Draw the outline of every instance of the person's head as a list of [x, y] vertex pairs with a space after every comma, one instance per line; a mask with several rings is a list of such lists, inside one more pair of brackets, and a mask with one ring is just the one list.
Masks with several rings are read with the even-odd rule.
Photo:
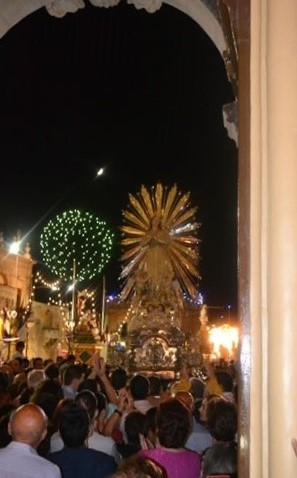
[[130, 381], [130, 391], [131, 395], [134, 400], [141, 400], [145, 399], [149, 396], [150, 388], [150, 384], [148, 378], [142, 375], [138, 374], [134, 376], [133, 376]]
[[60, 355], [59, 354], [56, 358], [56, 363], [58, 366], [58, 368], [63, 361], [64, 361], [64, 357]]
[[82, 368], [79, 364], [73, 364], [75, 365], [70, 365], [66, 367], [63, 373], [63, 384], [67, 386], [70, 386], [73, 390], [77, 391], [80, 384], [83, 380], [84, 376]]
[[11, 360], [10, 359], [9, 363], [8, 363], [12, 370], [14, 376], [22, 372], [23, 371], [22, 360], [20, 357], [16, 357]]
[[65, 397], [60, 400], [59, 401], [56, 407], [52, 417], [52, 422], [55, 428], [58, 429], [60, 424], [60, 419], [63, 409], [68, 407], [68, 406], [74, 402], [73, 398]]
[[8, 385], [12, 383], [13, 382], [14, 374], [13, 370], [11, 366], [12, 365], [6, 364], [2, 364], [0, 368], [0, 370], [6, 374], [8, 378]]
[[186, 405], [190, 412], [192, 413], [194, 409], [194, 405], [195, 403], [193, 395], [189, 392], [185, 391], [179, 391], [175, 394], [175, 398], [176, 398], [181, 401], [184, 405]]
[[48, 359], [44, 359], [43, 362], [44, 368], [45, 368], [49, 365], [55, 362], [54, 361], [54, 360], [50, 358], [46, 358]]
[[210, 394], [203, 398], [199, 409], [200, 415], [200, 421], [204, 423], [207, 423], [208, 415], [212, 414], [212, 409], [214, 408], [216, 401], [221, 399], [223, 398], [219, 395]]
[[195, 377], [191, 377], [190, 380], [191, 386], [190, 391], [192, 394], [195, 400], [201, 399], [204, 397], [205, 389], [205, 385], [203, 381], [199, 378]]
[[118, 367], [111, 372], [110, 381], [115, 390], [118, 391], [123, 388], [126, 387], [127, 383], [128, 377], [127, 373], [125, 369], [121, 367]]
[[44, 371], [46, 378], [52, 380], [58, 381], [60, 380], [60, 376], [59, 367], [54, 363], [52, 362], [45, 366]]
[[79, 392], [83, 390], [90, 390], [97, 395], [100, 391], [100, 386], [99, 382], [95, 379], [90, 378], [86, 378], [79, 384], [78, 391]]
[[38, 406], [32, 403], [27, 403], [29, 404], [22, 405], [12, 412], [8, 426], [8, 430], [11, 436], [13, 441], [15, 441], [28, 444], [34, 448], [36, 448], [45, 437], [47, 432], [47, 418], [45, 412]]
[[34, 391], [30, 399], [31, 402], [35, 403], [41, 407], [45, 412], [48, 418], [51, 419], [55, 411], [56, 407], [59, 402], [63, 397], [63, 391], [60, 383], [48, 379], [41, 382]]
[[222, 398], [215, 401], [214, 405], [208, 413], [207, 422], [206, 422], [211, 434], [215, 440], [220, 441], [231, 441], [235, 440], [236, 435], [237, 431], [237, 408], [235, 404], [226, 400]]
[[156, 417], [156, 423], [158, 438], [161, 446], [168, 448], [180, 448], [184, 447], [192, 426], [192, 418], [191, 413], [187, 407], [179, 400], [175, 398], [169, 398], [159, 404]]
[[30, 399], [30, 403], [33, 403], [39, 406], [45, 413], [49, 421], [50, 420], [51, 420], [55, 411], [58, 401], [56, 397], [52, 394], [45, 392], [41, 392], [37, 394], [33, 394], [32, 398]]
[[21, 387], [22, 389], [22, 384], [26, 384], [24, 385], [27, 386], [27, 375], [25, 371], [22, 372], [14, 376], [13, 383], [18, 385], [19, 390]]
[[35, 390], [37, 388], [39, 384], [45, 380], [45, 375], [43, 370], [38, 369], [34, 369], [30, 371], [29, 371], [27, 375], [27, 384], [29, 389], [33, 389]]
[[208, 475], [224, 474], [228, 475], [232, 478], [237, 478], [237, 449], [233, 443], [224, 442], [220, 442], [212, 445], [206, 452], [203, 459], [202, 470], [202, 478], [207, 478]]
[[59, 430], [60, 434], [65, 446], [72, 448], [77, 448], [83, 446], [85, 442], [89, 435], [90, 427], [90, 422], [88, 413], [86, 409], [77, 403], [73, 402], [68, 406], [63, 408], [61, 412], [60, 419]]
[[36, 369], [42, 370], [44, 367], [44, 365], [42, 357], [34, 357], [32, 360], [32, 366], [35, 370]]
[[138, 445], [140, 448], [140, 435], [146, 436], [148, 428], [147, 423], [148, 423], [145, 415], [138, 411], [132, 411], [126, 416], [124, 426], [127, 437], [128, 442], [131, 444]]
[[22, 354], [25, 348], [25, 342], [21, 340], [20, 340], [16, 343], [15, 347], [16, 351]]
[[167, 474], [165, 470], [158, 464], [150, 459], [137, 454], [132, 455], [132, 456], [125, 459], [119, 464], [117, 472], [112, 475], [112, 478], [167, 478]]
[[25, 358], [22, 359], [22, 367], [25, 371], [26, 370], [30, 367], [30, 363], [29, 359], [25, 357]]
[[232, 376], [231, 375], [231, 374], [225, 371], [219, 371], [215, 373], [217, 380], [219, 384], [222, 388], [224, 392], [233, 392], [234, 385]]
[[150, 385], [150, 395], [155, 396], [160, 396], [161, 394], [162, 386], [160, 377], [157, 375], [149, 375], [148, 378]]
[[87, 410], [90, 422], [94, 425], [96, 419], [98, 414], [98, 401], [96, 395], [90, 390], [85, 390], [79, 391], [74, 400], [75, 402], [83, 407]]
[[75, 364], [76, 358], [74, 354], [68, 354], [67, 359], [68, 364], [73, 365]]

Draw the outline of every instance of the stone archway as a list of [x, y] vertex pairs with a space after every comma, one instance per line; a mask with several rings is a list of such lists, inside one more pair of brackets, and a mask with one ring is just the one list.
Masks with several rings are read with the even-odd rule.
[[[73, 14], [78, 9], [83, 7], [83, 0], [58, 0], [54, 1], [46, 0], [11, 0], [7, 2], [4, 0], [0, 0], [0, 38], [2, 38], [10, 29], [24, 18], [40, 8], [47, 7], [50, 14], [54, 14], [61, 17], [68, 12]], [[167, 0], [165, 3], [179, 10], [192, 18], [208, 35], [216, 46], [221, 55], [224, 57], [224, 53], [228, 48], [224, 34], [218, 18], [215, 14], [215, 2], [208, 0]], [[245, 448], [240, 461], [240, 465], [243, 471], [239, 475], [243, 478], [249, 476], [249, 457], [247, 440], [246, 436], [248, 430], [247, 419], [249, 412], [249, 384], [245, 368], [244, 373], [245, 380], [243, 390], [244, 399], [241, 408], [241, 418], [243, 417], [240, 434], [243, 438], [242, 442]], [[134, 4], [136, 8], [145, 8], [152, 13], [162, 6], [159, 0], [132, 0], [128, 2]], [[118, 0], [89, 0], [94, 5], [100, 7], [111, 7], [116, 6]], [[247, 266], [245, 262], [241, 267], [242, 279], [241, 289], [245, 294], [246, 290], [246, 270]], [[242, 201], [243, 209], [248, 208], [248, 188], [244, 188], [244, 195], [241, 200]], [[244, 315], [245, 325], [244, 327], [247, 331], [248, 315], [248, 308], [244, 305]], [[248, 369], [249, 357], [249, 350], [245, 355], [245, 364]], [[241, 175], [242, 179], [247, 173], [245, 165], [242, 169]], [[245, 218], [242, 214], [240, 220], [246, 226]], [[245, 238], [245, 246], [248, 250], [247, 241]], [[245, 152], [248, 157], [247, 148]]]

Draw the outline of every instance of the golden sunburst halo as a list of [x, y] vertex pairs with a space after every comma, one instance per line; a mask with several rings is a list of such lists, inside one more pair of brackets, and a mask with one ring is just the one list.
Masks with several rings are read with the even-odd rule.
[[[198, 235], [199, 224], [196, 220], [197, 207], [192, 207], [190, 201], [190, 192], [182, 193], [175, 184], [169, 188], [159, 182], [149, 189], [142, 185], [139, 192], [135, 195], [129, 194], [129, 202], [127, 208], [122, 213], [123, 217], [122, 236], [121, 242], [122, 250], [121, 260], [122, 264], [122, 270], [120, 278], [124, 280], [123, 292], [127, 296], [128, 281], [138, 271], [144, 271], [149, 274], [154, 287], [158, 289], [158, 281], [163, 279], [170, 269], [175, 280], [177, 280], [182, 290], [193, 298], [197, 296], [199, 275], [198, 268], [199, 255], [198, 246], [199, 242]], [[155, 220], [158, 225], [158, 230], [153, 234], [152, 224]], [[154, 255], [151, 254], [154, 247]]]

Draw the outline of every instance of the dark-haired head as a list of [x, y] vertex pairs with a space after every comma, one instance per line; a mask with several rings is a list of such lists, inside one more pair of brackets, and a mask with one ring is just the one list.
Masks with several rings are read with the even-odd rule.
[[78, 392], [74, 400], [76, 403], [80, 405], [87, 410], [91, 423], [94, 419], [96, 415], [97, 410], [98, 402], [96, 395], [91, 390], [85, 389], [87, 390], [82, 390]]
[[112, 371], [110, 377], [110, 381], [115, 390], [117, 390], [117, 391], [126, 386], [128, 378], [126, 370], [124, 368], [118, 367]]
[[148, 378], [142, 375], [138, 374], [134, 376], [133, 376], [130, 381], [130, 391], [132, 396], [134, 400], [142, 400], [147, 398], [149, 394], [150, 390], [150, 384]]
[[237, 448], [234, 443], [220, 442], [221, 443], [216, 443], [209, 448], [206, 452], [203, 459], [202, 472], [202, 478], [207, 478], [208, 475], [225, 474], [233, 478], [237, 478]]
[[179, 400], [175, 398], [170, 398], [159, 404], [156, 416], [156, 422], [159, 441], [161, 445], [167, 448], [180, 448], [184, 447], [187, 439], [192, 427], [192, 415], [188, 408]]
[[222, 398], [215, 401], [214, 405], [208, 413], [207, 420], [207, 425], [209, 429], [212, 436], [218, 441], [231, 442], [235, 440], [237, 431], [237, 408], [235, 404], [226, 400]]
[[69, 406], [65, 407], [61, 412], [59, 430], [60, 434], [65, 446], [72, 448], [77, 448], [83, 446], [89, 434], [90, 427], [90, 423], [89, 416], [87, 410], [78, 404], [73, 401]]
[[158, 464], [147, 458], [137, 454], [133, 454], [132, 456], [127, 458], [120, 463], [117, 472], [111, 477], [114, 478], [167, 478], [167, 474], [165, 470]]

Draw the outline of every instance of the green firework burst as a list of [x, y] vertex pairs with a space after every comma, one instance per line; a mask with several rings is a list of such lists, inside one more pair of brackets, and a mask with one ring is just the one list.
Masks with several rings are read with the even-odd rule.
[[76, 280], [81, 281], [90, 280], [101, 272], [110, 259], [114, 235], [108, 228], [106, 222], [87, 212], [82, 212], [76, 209], [66, 211], [49, 221], [42, 231], [40, 242], [43, 261], [48, 266], [52, 273], [66, 280], [71, 280], [73, 272], [73, 261], [76, 260]]

